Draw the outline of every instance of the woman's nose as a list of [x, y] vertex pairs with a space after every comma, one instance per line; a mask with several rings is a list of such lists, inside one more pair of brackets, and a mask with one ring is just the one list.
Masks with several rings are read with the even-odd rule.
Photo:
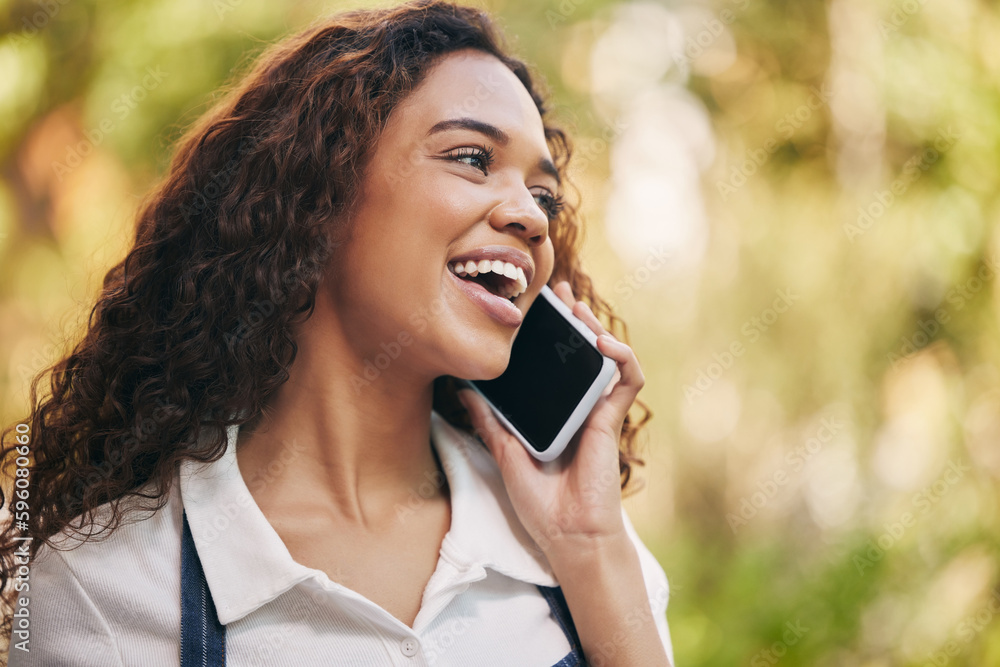
[[489, 221], [492, 226], [499, 231], [515, 234], [523, 239], [525, 243], [533, 247], [543, 244], [547, 240], [549, 222], [548, 217], [535, 200], [535, 196], [525, 186], [518, 187], [489, 213]]

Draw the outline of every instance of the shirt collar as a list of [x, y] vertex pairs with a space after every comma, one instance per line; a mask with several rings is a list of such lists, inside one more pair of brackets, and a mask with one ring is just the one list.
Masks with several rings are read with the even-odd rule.
[[483, 444], [466, 432], [454, 427], [436, 412], [431, 413], [431, 435], [449, 483], [451, 502], [451, 527], [441, 548], [450, 556], [470, 566], [479, 565], [521, 581], [550, 587], [558, 585], [547, 560], [518, 518], [509, 498], [496, 461]]
[[208, 463], [186, 460], [182, 461], [179, 473], [182, 501], [195, 545], [220, 622], [224, 625], [241, 618], [290, 589], [298, 583], [315, 575], [316, 571], [296, 563], [257, 505], [239, 471], [236, 454], [238, 425], [230, 425], [227, 430], [227, 447], [222, 459]]
[[[182, 500], [198, 555], [222, 625], [240, 619], [305, 580], [319, 575], [319, 571], [296, 563], [252, 497], [238, 467], [236, 455], [237, 424], [227, 428], [227, 448], [221, 459], [207, 463], [183, 460], [179, 473]], [[496, 463], [489, 451], [471, 435], [452, 426], [434, 411], [431, 415], [431, 439], [448, 481], [451, 501], [451, 525], [440, 550], [451, 560], [468, 571], [485, 567], [515, 579], [549, 587], [558, 585], [547, 560], [517, 518]]]

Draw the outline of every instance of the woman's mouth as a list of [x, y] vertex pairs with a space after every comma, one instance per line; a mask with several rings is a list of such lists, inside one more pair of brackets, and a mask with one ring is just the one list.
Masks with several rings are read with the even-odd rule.
[[[515, 296], [504, 296], [488, 287], [485, 280], [494, 280], [487, 277], [483, 282], [476, 282], [473, 277], [469, 277], [467, 271], [465, 279], [458, 275], [453, 268], [449, 267], [449, 273], [459, 289], [488, 315], [502, 325], [514, 328], [519, 327], [523, 319], [523, 315], [518, 307], [514, 303]], [[515, 289], [518, 296], [523, 292], [517, 287], [505, 286], [501, 283], [495, 283], [492, 288], [498, 290], [503, 290], [503, 293], [512, 294]]]
[[483, 259], [478, 261], [470, 260], [463, 262], [454, 262], [449, 264], [450, 271], [461, 279], [479, 284], [494, 295], [513, 301], [527, 289], [528, 282], [524, 270], [512, 263], [499, 260]]
[[489, 316], [503, 325], [516, 328], [523, 321], [523, 314], [516, 304], [533, 280], [535, 269], [532, 257], [521, 249], [504, 244], [482, 246], [454, 255], [447, 261], [447, 270], [457, 286]]

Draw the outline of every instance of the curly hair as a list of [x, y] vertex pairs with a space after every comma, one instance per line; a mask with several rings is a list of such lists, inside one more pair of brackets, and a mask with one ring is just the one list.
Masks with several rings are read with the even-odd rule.
[[[440, 56], [464, 48], [478, 49], [499, 58], [526, 87], [543, 119], [546, 139], [564, 182], [573, 147], [564, 131], [546, 121], [547, 105], [525, 63], [507, 54], [502, 36], [486, 12], [437, 0], [419, 0], [395, 7], [339, 13], [269, 48], [239, 82], [180, 139], [168, 171], [138, 211], [135, 239], [125, 258], [107, 272], [84, 334], [67, 355], [33, 379], [30, 390], [31, 413], [22, 423], [3, 430], [0, 454], [8, 481], [15, 461], [19, 470], [10, 500], [14, 515], [26, 514], [28, 529], [11, 520], [0, 534], [0, 588], [9, 592], [20, 560], [14, 550], [30, 535], [31, 556], [56, 533], [82, 534], [84, 540], [117, 529], [133, 500], [152, 511], [162, 508], [180, 460], [215, 461], [225, 453], [227, 425], [248, 423], [261, 415], [269, 398], [286, 381], [297, 350], [292, 327], [311, 316], [323, 267], [348, 237], [338, 215], [357, 203], [366, 164], [393, 108], [419, 83]], [[551, 233], [556, 258], [551, 284], [565, 279], [614, 334], [627, 342], [626, 328], [580, 267], [581, 226], [576, 206], [567, 203]], [[454, 379], [443, 376], [434, 385], [434, 409], [455, 426], [471, 430], [470, 420], [457, 399]], [[625, 419], [620, 454], [621, 486], [627, 487], [634, 465], [644, 463], [635, 455], [636, 435], [652, 414], [641, 402], [642, 420]], [[111, 510], [98, 527], [95, 510], [105, 504]], [[6, 599], [5, 623], [9, 634], [12, 604]], [[39, 385], [48, 377], [48, 393], [40, 396]]]

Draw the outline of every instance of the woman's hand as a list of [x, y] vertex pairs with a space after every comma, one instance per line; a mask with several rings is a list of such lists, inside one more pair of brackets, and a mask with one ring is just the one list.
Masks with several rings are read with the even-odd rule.
[[473, 391], [466, 389], [459, 391], [459, 398], [469, 412], [474, 426], [497, 462], [514, 509], [522, 523], [550, 561], [558, 560], [562, 554], [581, 554], [580, 549], [590, 549], [617, 542], [626, 537], [622, 516], [619, 459], [619, 439], [625, 416], [645, 381], [634, 352], [607, 332], [587, 304], [575, 300], [568, 282], [562, 281], [552, 289], [596, 335], [600, 352], [617, 362], [617, 383], [613, 380], [565, 451], [553, 462], [542, 462], [532, 457], [523, 446], [495, 417], [483, 399]]
[[670, 665], [652, 613], [638, 554], [625, 529], [622, 513], [619, 465], [619, 440], [624, 419], [645, 380], [632, 349], [610, 336], [586, 304], [575, 300], [568, 282], [561, 282], [552, 289], [598, 337], [598, 350], [617, 362], [619, 378], [598, 400], [595, 407], [563, 453], [555, 461], [544, 463], [532, 457], [518, 440], [498, 422], [483, 399], [472, 390], [462, 389], [458, 396], [469, 411], [475, 427], [497, 461], [510, 498], [520, 520], [546, 556], [564, 594], [589, 664], [610, 665]]

